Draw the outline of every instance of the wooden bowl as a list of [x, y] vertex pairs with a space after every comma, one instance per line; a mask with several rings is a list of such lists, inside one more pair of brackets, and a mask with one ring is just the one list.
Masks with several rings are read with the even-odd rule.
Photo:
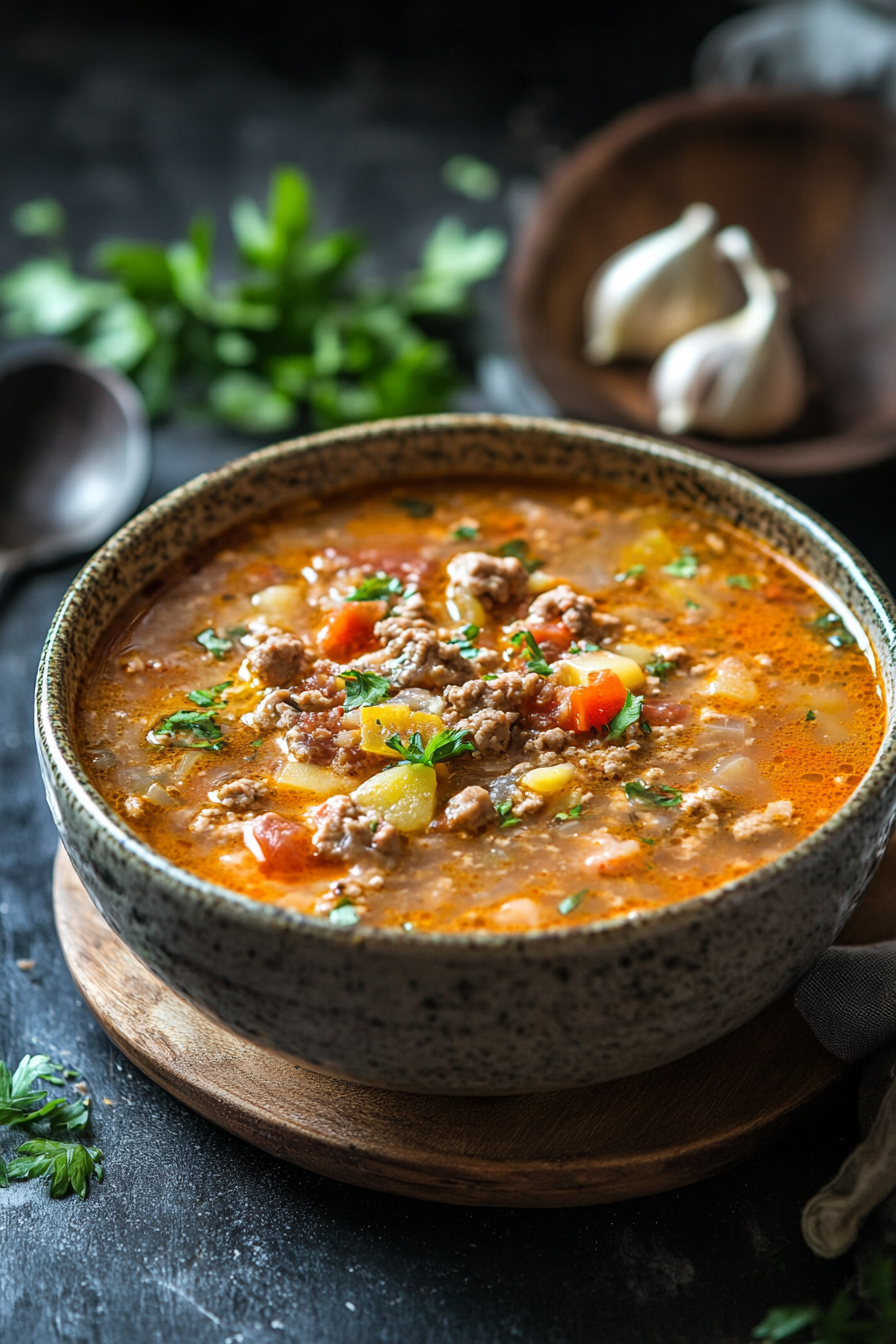
[[625, 245], [672, 222], [690, 202], [706, 201], [718, 210], [722, 226], [741, 224], [753, 234], [770, 265], [783, 268], [793, 280], [794, 322], [810, 371], [812, 391], [804, 416], [777, 440], [752, 443], [683, 436], [681, 441], [766, 474], [789, 476], [843, 471], [881, 460], [896, 452], [896, 122], [875, 106], [855, 101], [755, 91], [677, 95], [642, 106], [583, 143], [552, 175], [516, 250], [510, 274], [510, 308], [522, 354], [539, 380], [568, 415], [656, 431], [646, 365], [623, 363], [597, 367], [584, 359], [583, 299], [596, 268]]

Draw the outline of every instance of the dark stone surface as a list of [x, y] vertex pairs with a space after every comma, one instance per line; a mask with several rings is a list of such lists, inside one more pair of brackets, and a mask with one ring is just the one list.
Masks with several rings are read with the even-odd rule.
[[[51, 919], [50, 880], [56, 837], [42, 793], [31, 737], [33, 683], [43, 634], [77, 565], [71, 563], [18, 582], [0, 613], [0, 772], [4, 802], [0, 839], [0, 1056], [13, 1061], [26, 1051], [49, 1051], [83, 1068], [95, 1101], [94, 1138], [106, 1153], [108, 1178], [87, 1200], [52, 1203], [36, 1182], [0, 1192], [0, 1339], [142, 1344], [381, 1341], [398, 1344], [549, 1344], [595, 1339], [614, 1344], [736, 1344], [774, 1303], [830, 1299], [850, 1268], [814, 1260], [798, 1236], [800, 1205], [832, 1174], [855, 1139], [853, 1088], [827, 1106], [799, 1132], [735, 1171], [681, 1192], [621, 1205], [574, 1211], [479, 1211], [431, 1206], [347, 1188], [274, 1161], [194, 1116], [134, 1070], [99, 1031], [66, 974]], [[449, 197], [437, 180], [443, 158], [460, 149], [479, 152], [515, 176], [518, 200], [539, 154], [506, 127], [506, 107], [490, 120], [476, 103], [453, 97], [463, 81], [428, 88], [419, 70], [396, 92], [389, 62], [356, 60], [338, 79], [310, 84], [270, 76], [242, 55], [160, 37], [53, 37], [31, 30], [0, 58], [0, 220], [20, 199], [52, 191], [69, 205], [76, 247], [116, 231], [170, 235], [200, 203], [219, 208], [240, 191], [260, 193], [272, 163], [304, 163], [319, 185], [322, 223], [359, 221], [375, 239], [377, 264], [387, 270], [410, 263], [429, 227], [449, 208], [473, 221], [502, 220], [508, 205], [474, 206]], [[891, 582], [896, 576], [891, 510], [896, 468], [889, 466], [844, 479], [802, 483], [796, 490], [853, 537]], [[205, 429], [167, 429], [158, 433], [154, 494], [244, 449], [245, 444]], [[498, 287], [491, 287], [481, 334], [491, 350], [503, 348]], [[0, 268], [19, 254], [7, 233], [0, 230]], [[629, 102], [664, 85], [630, 87]], [[16, 959], [34, 959], [33, 972], [16, 969]], [[8, 1158], [13, 1142], [0, 1134], [0, 1149]]]

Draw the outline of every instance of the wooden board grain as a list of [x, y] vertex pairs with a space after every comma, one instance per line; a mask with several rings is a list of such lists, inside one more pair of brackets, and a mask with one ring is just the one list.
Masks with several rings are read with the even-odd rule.
[[[276, 1156], [338, 1180], [419, 1199], [469, 1205], [555, 1207], [611, 1202], [673, 1189], [706, 1178], [752, 1155], [801, 1117], [845, 1077], [848, 1068], [823, 1051], [786, 996], [728, 1037], [675, 1063], [639, 1075], [588, 1088], [520, 1097], [460, 1098], [395, 1093], [329, 1078], [270, 1054], [213, 1023], [162, 984], [103, 921], [60, 848], [53, 880], [56, 920], [64, 954], [77, 985], [102, 1027], [124, 1054], [157, 1083], [209, 1120]], [[840, 940], [855, 943], [896, 936], [896, 853], [891, 845], [879, 873]]]

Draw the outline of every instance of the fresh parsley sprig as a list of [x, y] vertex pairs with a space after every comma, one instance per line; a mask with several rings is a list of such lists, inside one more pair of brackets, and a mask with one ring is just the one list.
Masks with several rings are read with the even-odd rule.
[[47, 1090], [34, 1086], [43, 1081], [60, 1088], [78, 1073], [52, 1061], [47, 1055], [25, 1055], [13, 1072], [0, 1060], [0, 1126], [27, 1132], [32, 1136], [18, 1146], [14, 1157], [7, 1163], [0, 1155], [0, 1188], [8, 1188], [9, 1182], [41, 1177], [48, 1178], [50, 1197], [60, 1198], [73, 1189], [83, 1199], [87, 1196], [89, 1176], [95, 1175], [98, 1181], [103, 1180], [102, 1152], [73, 1139], [55, 1139], [49, 1136], [84, 1131], [89, 1121], [88, 1100], [82, 1096], [70, 1103], [64, 1096], [47, 1100]]
[[201, 645], [218, 661], [222, 660], [233, 648], [233, 643], [231, 639], [218, 636], [213, 628], [208, 628], [199, 633], [196, 637], [196, 641]]
[[682, 799], [682, 791], [661, 784], [656, 786], [652, 789], [645, 784], [643, 780], [640, 779], [624, 783], [622, 787], [628, 800], [632, 802], [639, 802], [652, 806], [667, 808], [677, 807], [681, 805]]
[[518, 559], [529, 574], [545, 566], [545, 561], [533, 556], [528, 542], [522, 538], [516, 538], [501, 544], [498, 549], [498, 554], [505, 558], [511, 557]]
[[644, 671], [648, 674], [663, 680], [673, 671], [678, 667], [675, 661], [657, 657], [644, 665]]
[[[48, 255], [33, 258], [0, 278], [0, 297], [7, 336], [64, 338], [98, 361], [128, 373], [137, 382], [153, 417], [198, 409], [239, 430], [254, 434], [281, 431], [305, 415], [321, 427], [442, 410], [462, 381], [454, 348], [461, 349], [472, 287], [496, 272], [507, 248], [504, 234], [493, 227], [469, 234], [457, 218], [444, 218], [426, 243], [417, 269], [393, 283], [363, 281], [354, 271], [366, 244], [354, 230], [314, 235], [312, 185], [298, 169], [283, 166], [272, 174], [266, 210], [249, 199], [236, 200], [229, 214], [237, 257], [234, 281], [216, 284], [215, 227], [208, 215], [195, 216], [186, 237], [170, 244], [110, 239], [94, 251], [95, 275], [77, 271], [63, 245], [65, 214], [57, 201], [26, 202], [12, 217], [18, 232], [48, 244]], [[433, 322], [450, 342], [429, 335]]]
[[374, 706], [384, 701], [387, 697], [391, 684], [388, 678], [376, 673], [357, 669], [348, 668], [341, 670], [339, 674], [346, 682], [346, 696], [344, 708], [349, 711], [366, 706]]
[[4, 1062], [0, 1061], [0, 1126], [15, 1127], [31, 1126], [38, 1121], [50, 1131], [61, 1129], [72, 1131], [83, 1129], [88, 1122], [89, 1114], [87, 1103], [82, 1098], [68, 1104], [63, 1097], [47, 1100], [47, 1089], [35, 1089], [35, 1084], [42, 1080], [56, 1086], [64, 1086], [65, 1079], [60, 1074], [63, 1066], [54, 1062], [46, 1055], [29, 1056], [25, 1055], [12, 1074]]
[[184, 749], [197, 750], [220, 751], [224, 745], [224, 735], [216, 720], [216, 713], [214, 709], [200, 710], [179, 710], [161, 721], [152, 731], [151, 740], [168, 737], [172, 741], [161, 745], [173, 745]]
[[551, 675], [552, 668], [545, 659], [541, 648], [530, 630], [526, 629], [512, 634], [509, 641], [519, 651], [526, 662], [530, 671], [534, 672], [544, 677]]
[[384, 600], [391, 603], [400, 597], [408, 595], [401, 580], [382, 571], [379, 571], [373, 575], [367, 577], [350, 593], [345, 597], [345, 601], [363, 601]]
[[618, 741], [629, 726], [640, 721], [643, 704], [643, 696], [632, 695], [631, 691], [627, 690], [624, 705], [610, 721], [608, 728], [608, 741]]
[[231, 680], [227, 680], [212, 687], [204, 689], [195, 689], [188, 692], [186, 698], [195, 704], [203, 708], [214, 707], [221, 703], [223, 692], [234, 684]]
[[699, 564], [697, 556], [688, 548], [683, 548], [678, 557], [670, 563], [662, 567], [664, 573], [670, 576], [683, 579], [693, 579], [698, 572]]
[[414, 731], [404, 743], [396, 733], [386, 740], [386, 745], [393, 749], [406, 763], [432, 766], [476, 749], [474, 744], [468, 740], [468, 729], [449, 728], [437, 733], [425, 745], [419, 732]]
[[46, 1177], [51, 1198], [63, 1198], [72, 1190], [83, 1200], [87, 1198], [90, 1178], [94, 1177], [100, 1183], [104, 1180], [103, 1153], [99, 1148], [86, 1146], [79, 1142], [63, 1142], [40, 1138], [26, 1141], [17, 1147], [17, 1155], [5, 1167], [5, 1173], [0, 1169], [0, 1186], [10, 1182]]
[[469, 660], [478, 656], [482, 650], [474, 643], [480, 632], [480, 626], [471, 623], [463, 627], [459, 635], [449, 639], [448, 643], [456, 646], [463, 657]]
[[841, 1290], [826, 1311], [815, 1305], [784, 1306], [772, 1308], [752, 1333], [752, 1338], [762, 1344], [775, 1344], [779, 1341], [790, 1340], [795, 1344], [808, 1338], [803, 1332], [814, 1326], [812, 1338], [827, 1344], [845, 1344], [849, 1341], [857, 1341], [861, 1344], [892, 1344], [896, 1339], [896, 1295], [894, 1291], [894, 1259], [878, 1251], [869, 1265], [861, 1271], [858, 1299], [846, 1289]]

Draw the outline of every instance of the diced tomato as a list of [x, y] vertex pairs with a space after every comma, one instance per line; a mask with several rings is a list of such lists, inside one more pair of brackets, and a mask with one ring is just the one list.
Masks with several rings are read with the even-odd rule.
[[537, 731], [543, 731], [570, 722], [568, 707], [573, 688], [562, 686], [556, 686], [545, 680], [534, 699], [523, 708], [521, 719], [524, 727]]
[[277, 874], [295, 873], [306, 866], [310, 855], [310, 842], [308, 833], [305, 827], [274, 812], [268, 812], [246, 823], [243, 831], [244, 843], [268, 873]]
[[616, 673], [608, 669], [593, 674], [586, 685], [574, 688], [568, 702], [567, 712], [568, 722], [560, 724], [579, 732], [587, 732], [590, 728], [605, 728], [625, 704], [627, 693], [626, 688]]
[[779, 585], [774, 583], [769, 583], [764, 586], [762, 590], [762, 594], [767, 600], [774, 601], [783, 601], [788, 599], [792, 595]]
[[322, 652], [328, 657], [342, 662], [368, 649], [375, 643], [373, 629], [376, 623], [386, 615], [388, 605], [383, 601], [347, 601], [328, 616], [317, 637]]
[[677, 701], [655, 699], [657, 700], [645, 700], [642, 709], [642, 718], [651, 726], [661, 726], [684, 723], [691, 713], [687, 705]]
[[572, 634], [568, 628], [560, 622], [555, 624], [546, 624], [528, 627], [533, 636], [540, 646], [545, 645], [554, 645], [560, 650], [565, 650], [569, 648], [572, 642]]

